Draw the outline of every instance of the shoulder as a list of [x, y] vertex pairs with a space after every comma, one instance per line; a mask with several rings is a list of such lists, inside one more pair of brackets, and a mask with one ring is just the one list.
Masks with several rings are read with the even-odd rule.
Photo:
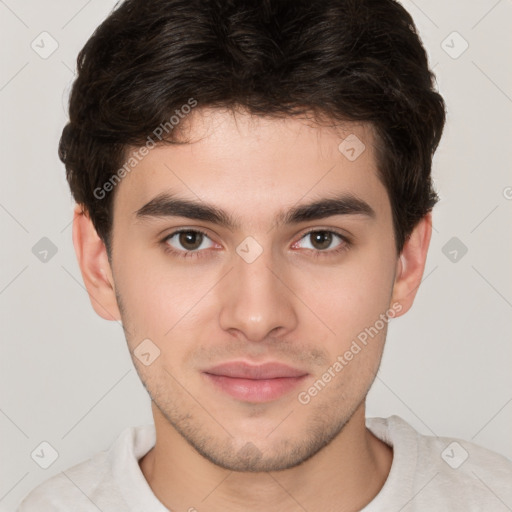
[[[402, 475], [403, 479], [409, 479], [411, 486], [411, 494], [418, 493], [417, 502], [427, 502], [453, 506], [450, 510], [462, 510], [465, 505], [467, 510], [509, 510], [512, 506], [512, 461], [499, 454], [470, 442], [455, 438], [425, 435], [419, 433], [404, 420], [396, 416], [388, 418], [367, 418], [367, 426], [375, 435], [394, 447], [394, 452], [398, 457], [401, 466], [408, 469], [409, 475]], [[391, 469], [396, 469], [395, 473], [400, 473], [399, 468], [393, 468], [394, 461]]]
[[63, 512], [71, 509], [80, 510], [85, 512], [91, 510], [97, 511], [94, 501], [94, 496], [105, 477], [108, 470], [102, 456], [104, 452], [100, 452], [94, 457], [65, 470], [49, 478], [37, 486], [26, 496], [18, 507], [17, 512], [34, 512], [43, 510], [54, 512]]
[[439, 479], [440, 485], [448, 492], [459, 491], [460, 499], [464, 499], [471, 503], [479, 503], [497, 507], [502, 503], [508, 507], [512, 507], [512, 461], [501, 455], [471, 442], [455, 438], [427, 436], [420, 435], [418, 443], [418, 455], [419, 461], [425, 460], [437, 472], [435, 478]]
[[125, 505], [125, 501], [118, 484], [115, 473], [118, 466], [125, 466], [129, 463], [136, 464], [136, 451], [141, 439], [146, 443], [151, 442], [151, 430], [146, 427], [130, 427], [123, 430], [108, 450], [98, 452], [94, 456], [51, 477], [36, 487], [23, 499], [16, 512], [39, 512], [43, 510], [50, 512], [61, 512], [72, 510], [79, 510], [83, 512], [103, 510], [113, 510], [110, 506], [115, 505], [114, 510], [121, 510]]

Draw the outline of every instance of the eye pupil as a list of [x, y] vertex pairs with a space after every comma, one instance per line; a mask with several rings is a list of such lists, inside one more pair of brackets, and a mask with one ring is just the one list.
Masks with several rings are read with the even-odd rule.
[[[184, 231], [179, 234], [179, 243], [185, 248], [189, 250], [194, 250], [198, 248], [201, 244], [202, 238], [202, 234], [198, 232], [192, 231]], [[192, 247], [189, 246], [192, 245]]]
[[[318, 249], [325, 249], [329, 247], [331, 245], [332, 241], [332, 233], [327, 232], [323, 231], [319, 231], [319, 232], [312, 233], [313, 245]], [[320, 247], [318, 247], [314, 244], [319, 243]]]

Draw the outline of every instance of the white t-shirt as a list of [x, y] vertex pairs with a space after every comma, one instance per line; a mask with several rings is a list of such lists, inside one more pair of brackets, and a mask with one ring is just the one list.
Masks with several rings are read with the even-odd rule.
[[[421, 435], [406, 422], [397, 416], [386, 418], [367, 418], [366, 424], [373, 434], [393, 448], [393, 460], [389, 475], [381, 491], [361, 512], [480, 511], [491, 512], [512, 511], [512, 461], [502, 456], [466, 441]], [[154, 446], [156, 438], [154, 425], [125, 428], [109, 450], [100, 452], [91, 458], [46, 480], [27, 495], [18, 508], [18, 512], [132, 512], [169, 512], [154, 495], [137, 462]]]

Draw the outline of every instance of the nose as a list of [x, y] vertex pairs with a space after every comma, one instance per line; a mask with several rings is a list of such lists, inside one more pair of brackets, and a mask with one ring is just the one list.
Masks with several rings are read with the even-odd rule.
[[248, 341], [260, 342], [271, 336], [282, 336], [296, 328], [297, 322], [296, 306], [298, 299], [293, 292], [293, 285], [290, 281], [289, 272], [272, 260], [271, 250], [264, 250], [254, 261], [248, 262], [236, 254], [233, 259], [234, 267], [222, 282], [222, 289], [219, 289], [219, 298], [221, 305], [219, 322], [221, 327], [226, 331], [236, 336], [245, 337]]

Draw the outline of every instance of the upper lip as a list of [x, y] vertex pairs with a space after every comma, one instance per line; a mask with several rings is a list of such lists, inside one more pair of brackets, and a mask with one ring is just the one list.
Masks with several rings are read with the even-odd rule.
[[263, 379], [299, 377], [307, 375], [307, 372], [276, 362], [271, 362], [260, 365], [253, 365], [243, 362], [226, 362], [203, 371], [205, 373], [236, 378], [257, 379]]

